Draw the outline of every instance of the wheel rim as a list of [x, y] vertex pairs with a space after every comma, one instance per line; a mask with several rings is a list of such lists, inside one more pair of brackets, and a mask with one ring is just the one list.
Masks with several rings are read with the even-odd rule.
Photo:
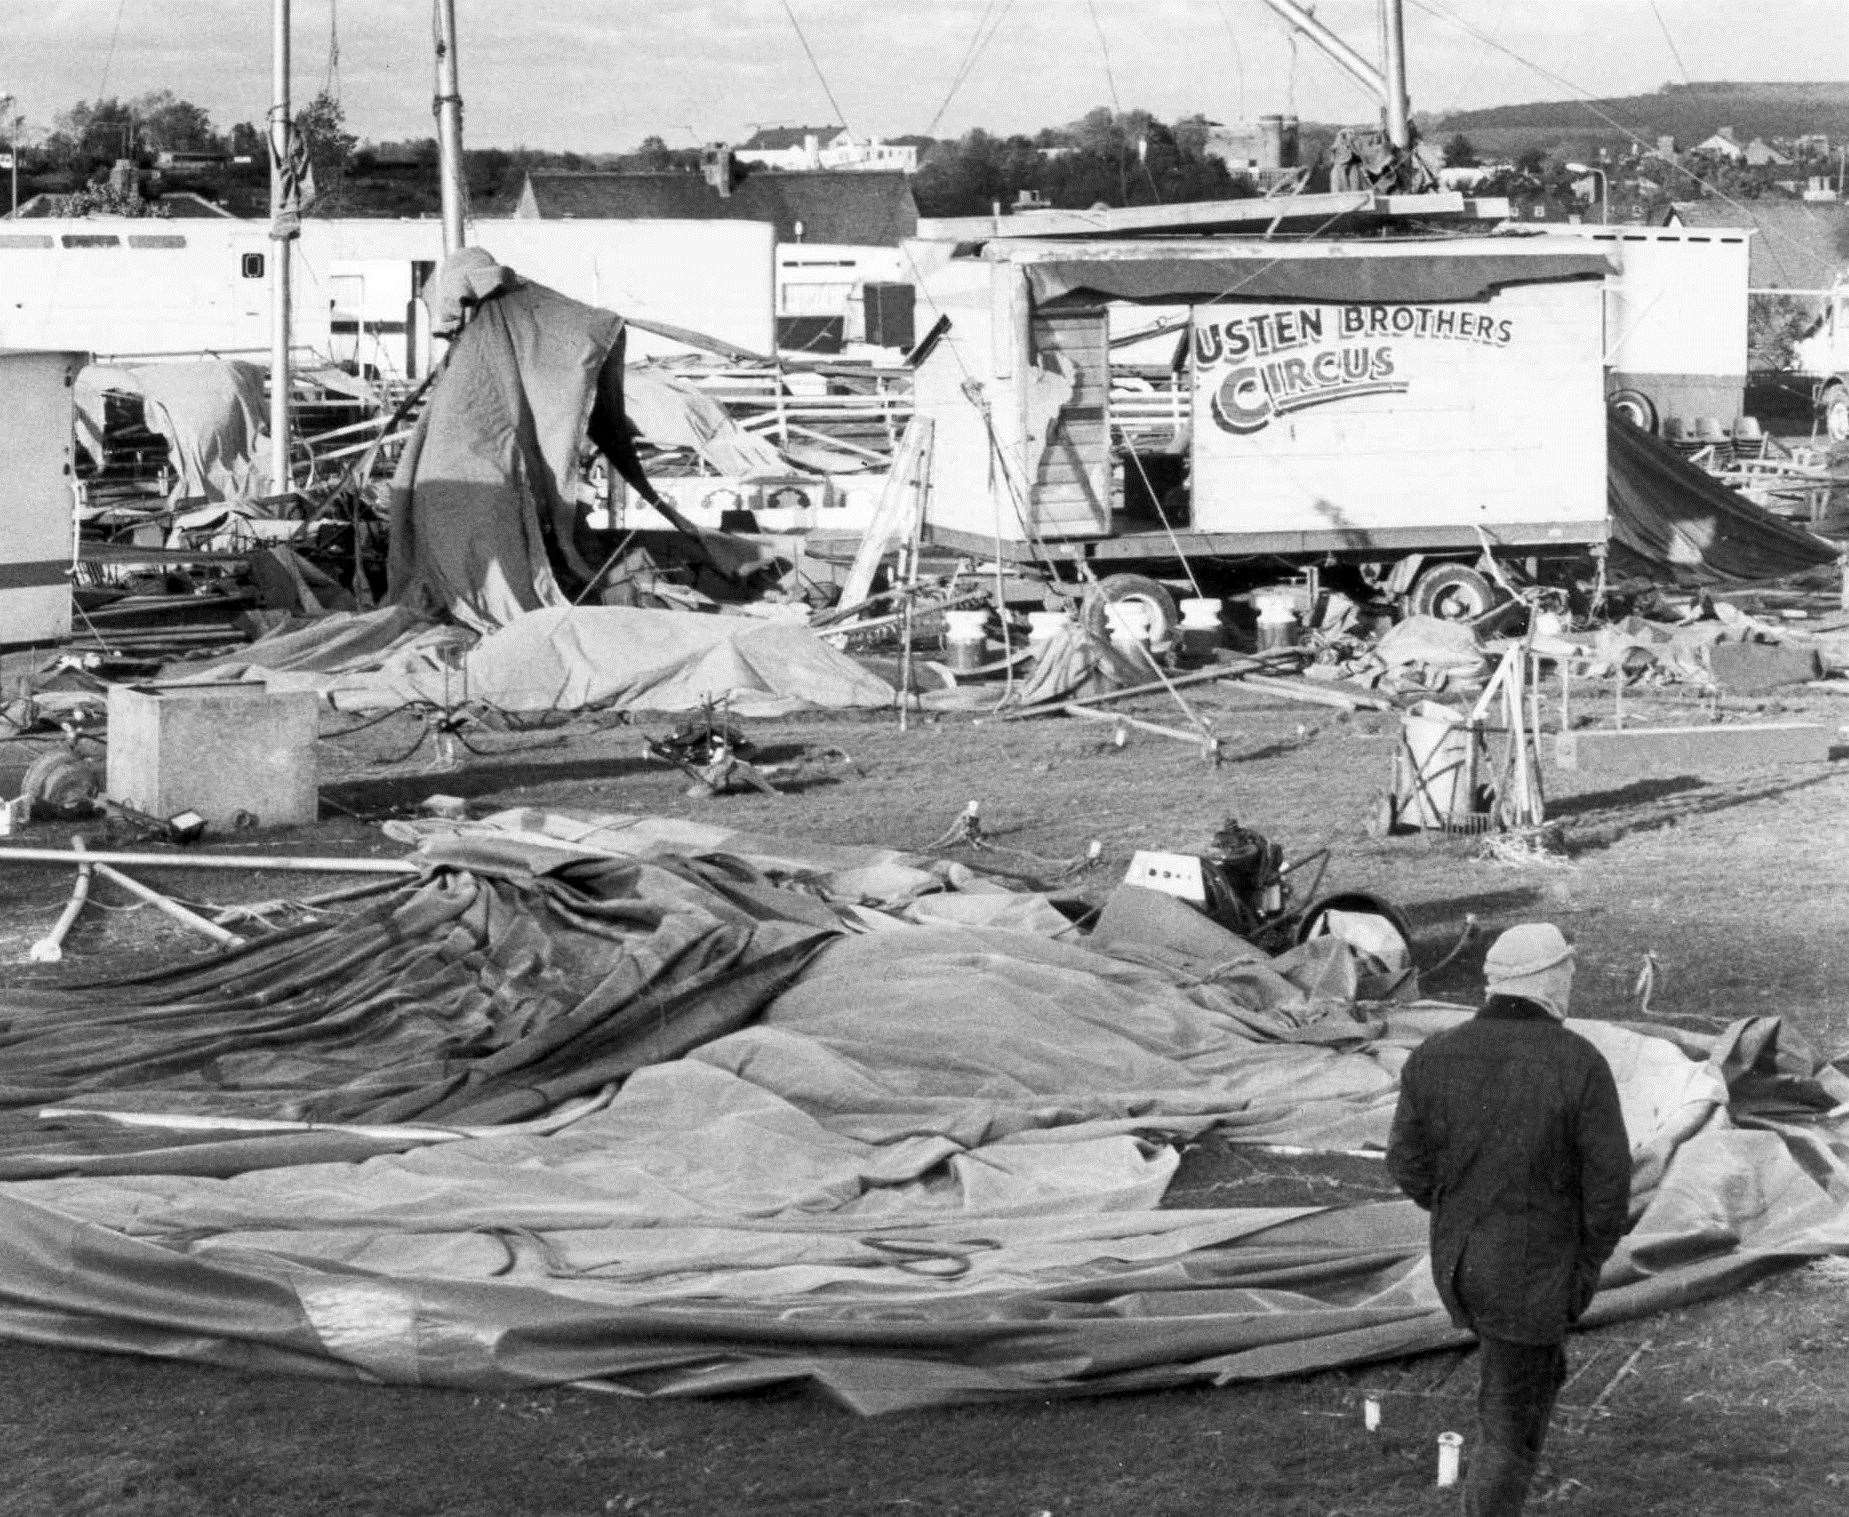
[[1826, 416], [1826, 431], [1831, 439], [1838, 442], [1849, 441], [1849, 397], [1839, 393], [1831, 397], [1827, 403]]
[[1431, 614], [1440, 619], [1450, 621], [1471, 620], [1483, 614], [1489, 608], [1482, 604], [1482, 598], [1471, 585], [1448, 584], [1439, 588], [1432, 597]]

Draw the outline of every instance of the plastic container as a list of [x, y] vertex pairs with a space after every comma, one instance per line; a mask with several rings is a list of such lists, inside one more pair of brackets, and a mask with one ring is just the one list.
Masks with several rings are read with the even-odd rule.
[[1258, 648], [1260, 652], [1297, 645], [1299, 630], [1295, 602], [1289, 595], [1257, 595], [1255, 602], [1258, 608], [1257, 623]]
[[1440, 703], [1425, 701], [1414, 706], [1402, 717], [1402, 744], [1396, 767], [1395, 792], [1395, 816], [1400, 824], [1429, 829], [1442, 828], [1469, 815], [1472, 803], [1469, 768], [1471, 736], [1464, 714]]
[[944, 613], [947, 627], [946, 640], [946, 663], [956, 672], [970, 672], [983, 666], [987, 656], [987, 626], [989, 614], [987, 610], [951, 610]]
[[1180, 616], [1180, 651], [1184, 658], [1209, 660], [1224, 643], [1221, 620], [1222, 600], [1210, 597], [1183, 598], [1179, 603]]

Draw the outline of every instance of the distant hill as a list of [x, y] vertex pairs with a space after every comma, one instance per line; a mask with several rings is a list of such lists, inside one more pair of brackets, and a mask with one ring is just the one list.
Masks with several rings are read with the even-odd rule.
[[1427, 140], [1460, 132], [1470, 136], [1493, 132], [1499, 144], [1520, 134], [1542, 141], [1555, 137], [1600, 138], [1615, 135], [1603, 117], [1614, 120], [1649, 144], [1662, 135], [1674, 135], [1680, 148], [1690, 147], [1727, 125], [1743, 140], [1824, 133], [1835, 143], [1849, 140], [1849, 82], [1722, 82], [1671, 83], [1650, 94], [1585, 101], [1544, 101], [1449, 113], [1439, 118], [1426, 132]]

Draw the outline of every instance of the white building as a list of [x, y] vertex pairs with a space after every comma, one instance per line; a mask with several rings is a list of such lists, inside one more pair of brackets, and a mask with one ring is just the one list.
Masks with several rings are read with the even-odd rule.
[[888, 143], [877, 137], [857, 138], [844, 128], [832, 126], [816, 128], [804, 127], [763, 128], [733, 151], [738, 160], [781, 170], [895, 171], [913, 174], [917, 168], [917, 146]]

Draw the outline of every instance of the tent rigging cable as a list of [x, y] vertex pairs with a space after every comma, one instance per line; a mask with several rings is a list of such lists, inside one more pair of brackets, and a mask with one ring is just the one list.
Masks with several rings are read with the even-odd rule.
[[1685, 85], [1692, 84], [1687, 67], [1668, 27], [1656, 0], [1647, 1]]
[[988, 6], [978, 20], [976, 29], [948, 88], [946, 95], [925, 129], [924, 136], [932, 136], [954, 99], [968, 79], [980, 57], [997, 35], [1013, 6], [1015, 0], [999, 0], [1000, 10], [996, 11], [998, 0], [988, 0]]
[[[1409, 0], [1415, 7], [1436, 18], [1447, 22], [1548, 80], [1578, 96], [1580, 105], [1589, 113], [1622, 135], [1634, 146], [1649, 149], [1654, 146], [1632, 129], [1600, 108], [1596, 97], [1579, 85], [1512, 48], [1488, 36], [1436, 0]], [[1767, 240], [1768, 249], [1774, 239], [1784, 241], [1797, 250], [1804, 251], [1801, 244], [1781, 228], [1764, 224], [1749, 205], [1729, 195], [1717, 185], [1678, 163], [1676, 169], [1711, 195], [1746, 216]]]
[[98, 88], [98, 105], [104, 100], [116, 50], [127, 0], [119, 0]]
[[789, 0], [781, 0], [782, 7], [792, 26], [811, 67], [836, 117], [840, 122], [844, 131], [850, 130], [847, 115], [841, 108], [793, 9]]

